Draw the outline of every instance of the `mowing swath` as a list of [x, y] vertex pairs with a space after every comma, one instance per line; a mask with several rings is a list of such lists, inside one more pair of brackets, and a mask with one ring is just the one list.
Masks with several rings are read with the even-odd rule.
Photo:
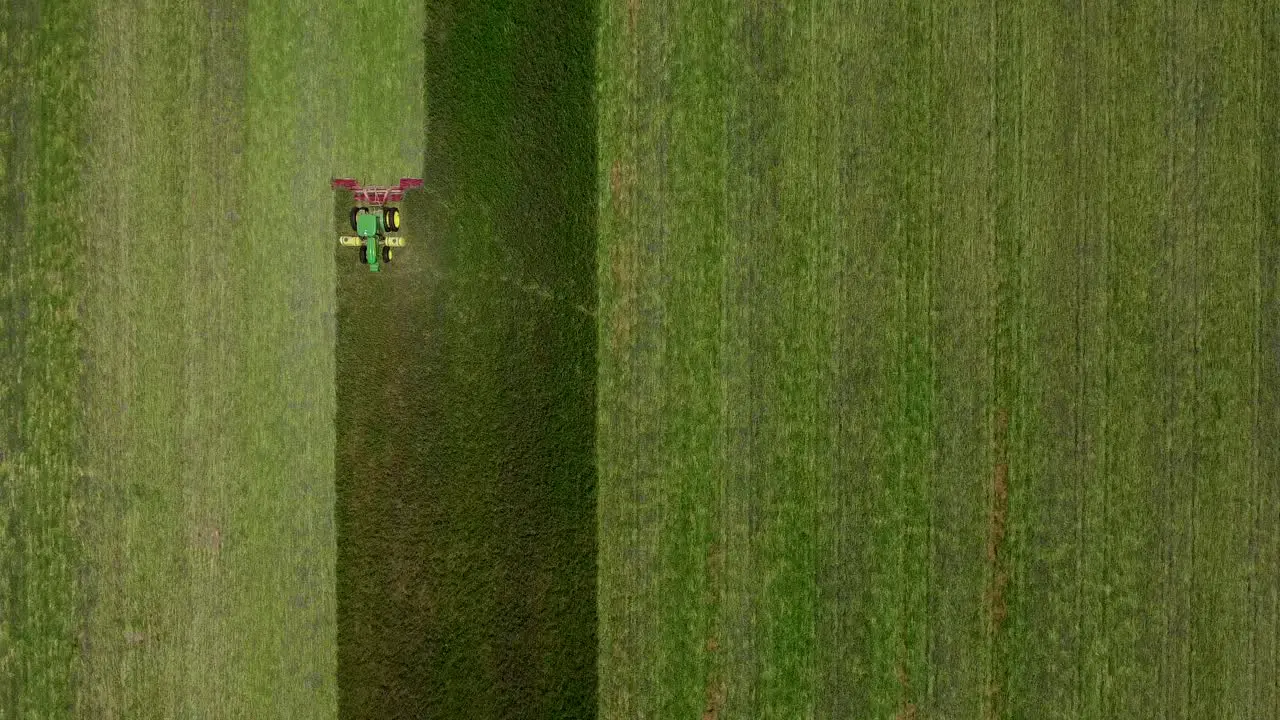
[[363, 187], [353, 178], [332, 179], [331, 185], [333, 189], [346, 189], [352, 191], [355, 205], [349, 212], [350, 224], [354, 236], [340, 236], [339, 241], [342, 246], [359, 248], [360, 261], [368, 265], [371, 272], [378, 272], [382, 263], [390, 263], [393, 257], [393, 248], [404, 248], [404, 237], [389, 235], [401, 231], [400, 210], [394, 203], [401, 201], [406, 190], [421, 187], [424, 180], [417, 178], [401, 178], [398, 186], [375, 186]]

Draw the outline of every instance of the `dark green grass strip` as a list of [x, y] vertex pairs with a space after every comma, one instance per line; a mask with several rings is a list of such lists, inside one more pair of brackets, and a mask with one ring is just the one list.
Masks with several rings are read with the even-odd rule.
[[1083, 231], [1077, 205], [1085, 186], [1074, 150], [1081, 137], [1082, 94], [1077, 70], [1084, 59], [1076, 19], [1064, 6], [1047, 3], [1024, 4], [1022, 78], [1026, 91], [1020, 103], [1024, 125], [1019, 236], [1022, 248], [1016, 272], [1020, 278], [1024, 333], [1017, 361], [1019, 381], [1010, 451], [1008, 539], [1011, 584], [1008, 601], [1007, 707], [1011, 716], [1064, 717], [1073, 714], [1078, 634], [1075, 624], [1076, 560], [1081, 474], [1075, 428], [1082, 412], [1078, 390], [1085, 373], [1078, 356], [1076, 314], [1080, 299], [1076, 279], [1087, 269], [1079, 266], [1077, 241]]
[[1169, 128], [1164, 160], [1169, 188], [1164, 211], [1168, 219], [1162, 230], [1165, 255], [1162, 280], [1166, 285], [1163, 357], [1167, 359], [1165, 403], [1166, 457], [1162, 475], [1165, 497], [1163, 521], [1164, 543], [1161, 565], [1164, 575], [1162, 591], [1165, 628], [1161, 688], [1165, 690], [1168, 713], [1190, 718], [1190, 704], [1195, 691], [1190, 680], [1195, 661], [1192, 626], [1196, 520], [1195, 485], [1198, 472], [1195, 438], [1197, 420], [1195, 402], [1198, 384], [1199, 350], [1197, 265], [1200, 260], [1195, 232], [1196, 198], [1195, 192], [1197, 127], [1195, 105], [1201, 59], [1196, 46], [1196, 6], [1191, 3], [1169, 3], [1165, 29], [1170, 41], [1164, 60], [1168, 105], [1163, 108]]
[[829, 212], [838, 238], [833, 259], [836, 274], [828, 291], [833, 305], [832, 418], [828, 431], [836, 451], [829, 479], [818, 486], [819, 510], [817, 572], [819, 610], [817, 710], [834, 717], [865, 717], [893, 712], [901, 698], [893, 673], [896, 647], [892, 615], [883, 611], [893, 607], [892, 589], [882, 581], [897, 558], [878, 546], [873, 531], [886, 535], [894, 530], [876, 500], [888, 480], [882, 463], [889, 446], [881, 428], [891, 408], [888, 385], [895, 305], [892, 293], [895, 258], [891, 248], [882, 240], [887, 217], [880, 207], [883, 174], [889, 161], [883, 121], [864, 109], [880, 104], [892, 58], [884, 52], [879, 14], [862, 5], [842, 3], [816, 19], [820, 48], [835, 55], [839, 63], [828, 71], [848, 81], [822, 84], [823, 116], [835, 125], [814, 158], [821, 168], [817, 183], [835, 185]]
[[69, 710], [83, 669], [78, 657], [77, 618], [84, 586], [78, 560], [82, 549], [74, 532], [84, 515], [77, 491], [82, 481], [78, 405], [82, 341], [78, 319], [84, 236], [74, 222], [81, 184], [78, 168], [84, 157], [89, 11], [78, 4], [19, 2], [0, 8], [0, 70], [5, 78], [0, 94], [0, 218], [6, 234], [0, 245], [0, 363], [5, 369], [0, 385], [0, 717], [59, 717]]
[[1280, 125], [1270, 121], [1280, 110], [1280, 52], [1280, 7], [1264, 2], [1255, 4], [1261, 43], [1257, 80], [1260, 158], [1257, 184], [1259, 195], [1257, 213], [1257, 311], [1255, 427], [1254, 432], [1258, 506], [1253, 550], [1255, 559], [1254, 668], [1256, 681], [1252, 716], [1258, 718], [1280, 716], [1280, 479], [1280, 444], [1271, 440], [1280, 435], [1280, 184], [1274, 180], [1280, 176]]
[[1252, 549], [1255, 557], [1254, 666], [1256, 681], [1252, 716], [1258, 718], [1273, 717], [1280, 713], [1280, 480], [1280, 445], [1269, 440], [1280, 435], [1280, 186], [1274, 179], [1280, 176], [1280, 125], [1267, 121], [1280, 111], [1280, 74], [1274, 70], [1280, 62], [1280, 9], [1269, 3], [1256, 3], [1255, 8], [1261, 43], [1256, 90], [1259, 94], [1257, 108], [1260, 157], [1257, 181], [1258, 197], [1256, 237], [1257, 251], [1257, 310], [1255, 426], [1254, 433], [1257, 488], [1257, 515]]
[[[594, 13], [589, 5], [445, 2], [427, 5], [425, 190], [404, 201], [407, 246], [380, 275], [371, 275], [348, 248], [337, 253], [340, 304], [338, 354], [340, 540], [339, 613], [340, 715], [344, 717], [590, 717], [595, 707], [594, 288], [595, 161], [592, 74]], [[345, 198], [338, 198], [334, 223], [345, 223]]]
[[1086, 541], [1091, 546], [1082, 613], [1092, 633], [1086, 651], [1090, 668], [1082, 677], [1080, 708], [1086, 713], [1160, 717], [1163, 697], [1160, 658], [1164, 641], [1163, 542], [1167, 502], [1165, 446], [1167, 355], [1166, 346], [1164, 252], [1167, 245], [1168, 143], [1163, 130], [1171, 100], [1165, 69], [1169, 45], [1163, 16], [1117, 5], [1111, 19], [1114, 88], [1110, 126], [1106, 139], [1112, 150], [1107, 169], [1107, 313], [1106, 406], [1102, 409], [1105, 446], [1100, 460], [1104, 474], [1091, 480], [1086, 511]]
[[1119, 68], [1116, 57], [1117, 32], [1114, 1], [1080, 3], [1073, 39], [1077, 54], [1074, 82], [1081, 102], [1077, 109], [1078, 130], [1071, 144], [1071, 162], [1076, 172], [1072, 192], [1076, 215], [1073, 301], [1077, 402], [1073, 419], [1074, 463], [1078, 473], [1073, 499], [1071, 575], [1075, 586], [1067, 588], [1069, 610], [1064, 615], [1073, 637], [1073, 657], [1063, 658], [1069, 667], [1074, 665], [1074, 686], [1064, 692], [1075, 715], [1086, 717], [1100, 713], [1098, 689], [1109, 680], [1104, 648], [1109, 636], [1102, 623], [1106, 605], [1109, 543], [1105, 531], [1113, 480], [1108, 467], [1111, 456], [1108, 418], [1113, 336], [1108, 332], [1113, 303], [1110, 281], [1115, 192], [1110, 183], [1115, 169], [1116, 141], [1113, 131], [1118, 99], [1115, 83]]
[[1008, 506], [1001, 498], [1000, 486], [1005, 484], [1004, 495], [1023, 478], [1017, 457], [1009, 457], [1024, 421], [1019, 384], [1019, 363], [1022, 355], [1023, 281], [1026, 187], [1026, 80], [1024, 73], [1027, 20], [1012, 5], [1000, 3], [992, 26], [993, 65], [992, 72], [993, 113], [992, 146], [996, 182], [991, 195], [994, 256], [989, 281], [993, 289], [995, 313], [992, 338], [992, 407], [988, 409], [993, 465], [986, 494], [990, 518], [986, 532], [986, 572], [981, 620], [987, 640], [982, 707], [983, 718], [1001, 717], [1006, 700], [1004, 690], [1008, 683], [1009, 655], [1006, 626], [1010, 589], [1008, 548], [1004, 544], [1000, 515]]
[[982, 626], [989, 510], [988, 495], [994, 471], [989, 432], [992, 403], [991, 342], [995, 288], [991, 281], [992, 252], [989, 194], [995, 182], [990, 142], [992, 135], [992, 7], [980, 2], [948, 2], [935, 8], [936, 55], [932, 105], [936, 142], [934, 150], [933, 267], [931, 286], [934, 299], [934, 426], [937, 439], [933, 469], [931, 561], [929, 573], [929, 688], [919, 707], [923, 717], [979, 717], [981, 712], [986, 644]]
[[1248, 712], [1250, 688], [1250, 631], [1248, 627], [1249, 559], [1249, 519], [1254, 498], [1250, 485], [1249, 440], [1251, 425], [1252, 338], [1255, 182], [1249, 169], [1255, 166], [1257, 154], [1253, 88], [1257, 36], [1250, 31], [1256, 21], [1245, 2], [1214, 9], [1204, 8], [1197, 29], [1197, 50], [1204, 58], [1196, 98], [1196, 235], [1200, 240], [1196, 284], [1198, 288], [1199, 366], [1196, 403], [1197, 470], [1192, 632], [1193, 654], [1191, 718], [1221, 714], [1243, 718]]

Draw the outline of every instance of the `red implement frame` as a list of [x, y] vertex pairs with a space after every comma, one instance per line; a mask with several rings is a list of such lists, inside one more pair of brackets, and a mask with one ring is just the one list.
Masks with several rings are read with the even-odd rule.
[[406, 190], [423, 187], [423, 180], [419, 178], [401, 178], [398, 186], [375, 186], [361, 187], [358, 181], [348, 178], [332, 179], [332, 189], [344, 189], [352, 191], [356, 203], [366, 205], [377, 206], [401, 201]]

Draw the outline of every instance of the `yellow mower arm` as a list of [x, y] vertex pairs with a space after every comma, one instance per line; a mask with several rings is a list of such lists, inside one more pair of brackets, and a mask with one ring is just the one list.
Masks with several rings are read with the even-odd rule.
[[[362, 237], [354, 236], [342, 236], [338, 239], [341, 246], [348, 247], [359, 247], [363, 245]], [[394, 248], [401, 248], [405, 246], [405, 242], [403, 236], [386, 236], [381, 244]]]

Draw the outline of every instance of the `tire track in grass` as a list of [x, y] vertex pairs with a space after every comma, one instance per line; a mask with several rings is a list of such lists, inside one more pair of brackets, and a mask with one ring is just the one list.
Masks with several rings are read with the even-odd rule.
[[1194, 17], [1184, 17], [1189, 12], [1187, 4], [1169, 3], [1166, 32], [1170, 35], [1166, 72], [1167, 91], [1171, 101], [1167, 110], [1171, 131], [1166, 147], [1169, 190], [1165, 210], [1169, 219], [1163, 230], [1167, 248], [1165, 275], [1168, 289], [1165, 355], [1168, 359], [1164, 484], [1167, 513], [1162, 524], [1165, 529], [1163, 595], [1165, 601], [1164, 670], [1160, 685], [1167, 693], [1166, 712], [1172, 716], [1188, 717], [1192, 695], [1191, 672], [1193, 664], [1191, 602], [1194, 549], [1195, 420], [1194, 413], [1197, 337], [1195, 325], [1196, 312], [1194, 211], [1195, 144], [1194, 107], [1195, 71]]
[[873, 324], [870, 348], [880, 356], [880, 377], [868, 380], [884, 389], [858, 410], [858, 421], [878, 437], [870, 461], [862, 466], [869, 475], [864, 497], [871, 526], [862, 531], [867, 545], [867, 643], [869, 714], [878, 717], [911, 712], [913, 687], [927, 686], [921, 660], [925, 655], [927, 604], [927, 485], [924, 473], [928, 452], [918, 426], [927, 409], [929, 382], [924, 341], [928, 333], [923, 290], [928, 258], [928, 92], [928, 3], [912, 2], [899, 13], [875, 13], [872, 48], [884, 58], [875, 65], [876, 98], [869, 108], [869, 176], [876, 202], [867, 209], [871, 236], [880, 237], [888, 250], [883, 259], [884, 267], [863, 266], [880, 277], [865, 282], [878, 296], [865, 305], [886, 314], [883, 321]]
[[[987, 546], [982, 618], [986, 643], [983, 672], [982, 717], [995, 718], [1003, 716], [1008, 648], [1004, 628], [1004, 588], [1009, 579], [1001, 547], [994, 542], [999, 521], [998, 481], [1018, 482], [1020, 468], [1000, 470], [1001, 444], [1007, 433], [1018, 433], [1023, 413], [1019, 390], [1023, 311], [1020, 305], [1024, 296], [1021, 277], [1026, 199], [1025, 20], [1024, 11], [1006, 3], [995, 3], [1000, 8], [993, 19], [992, 117], [995, 126], [991, 143], [996, 177], [1006, 179], [993, 187], [992, 207], [993, 277], [994, 315], [992, 332], [992, 405], [987, 409], [988, 444], [989, 450], [987, 500], [988, 505]], [[1008, 430], [1000, 428], [1000, 410], [1008, 415]]]
[[1259, 645], [1265, 646], [1259, 615], [1261, 584], [1258, 571], [1259, 559], [1261, 505], [1265, 505], [1260, 475], [1260, 441], [1259, 428], [1260, 408], [1261, 310], [1262, 187], [1263, 179], [1262, 171], [1265, 166], [1262, 111], [1264, 100], [1262, 91], [1265, 51], [1263, 21], [1257, 17], [1260, 5], [1256, 0], [1251, 9], [1257, 34], [1251, 72], [1253, 76], [1251, 104], [1255, 110], [1252, 119], [1252, 138], [1256, 153], [1253, 171], [1252, 281], [1253, 285], [1251, 369], [1250, 486], [1250, 531], [1249, 544], [1250, 560], [1248, 589], [1250, 604], [1249, 626], [1250, 630], [1250, 695], [1248, 699], [1250, 714], [1257, 717], [1259, 709], [1259, 699], [1265, 692], [1259, 679]]
[[663, 379], [661, 444], [665, 448], [662, 474], [665, 514], [658, 562], [664, 570], [659, 585], [661, 635], [657, 640], [661, 694], [657, 714], [662, 717], [718, 717], [728, 697], [726, 665], [735, 652], [721, 633], [724, 565], [732, 561], [720, 536], [724, 518], [720, 516], [726, 459], [721, 456], [723, 409], [727, 401], [721, 371], [722, 291], [721, 262], [727, 209], [721, 199], [726, 184], [723, 151], [726, 73], [719, 38], [723, 14], [710, 4], [674, 4], [663, 24], [664, 39], [669, 43], [669, 139], [665, 140], [668, 180], [661, 201], [670, 230], [662, 249], [663, 274], [657, 287], [663, 298], [667, 354], [655, 374]]
[[935, 12], [936, 37], [933, 114], [936, 131], [934, 150], [935, 184], [933, 272], [933, 426], [936, 433], [932, 511], [928, 660], [930, 682], [919, 710], [920, 717], [976, 717], [981, 715], [986, 681], [980, 661], [985, 651], [986, 544], [989, 540], [990, 500], [993, 467], [989, 411], [994, 405], [991, 344], [997, 288], [990, 282], [994, 257], [991, 193], [996, 190], [994, 108], [996, 88], [990, 77], [996, 62], [993, 27], [996, 8], [978, 0], [940, 3]]
[[1206, 717], [1215, 714], [1244, 717], [1250, 701], [1249, 550], [1249, 519], [1253, 493], [1248, 483], [1251, 392], [1250, 327], [1254, 233], [1253, 172], [1256, 154], [1253, 144], [1253, 60], [1256, 50], [1250, 30], [1254, 23], [1249, 3], [1239, 1], [1202, 14], [1198, 32], [1203, 59], [1195, 105], [1198, 129], [1197, 223], [1200, 350], [1201, 361], [1196, 402], [1198, 423], [1196, 441], [1199, 445], [1194, 610], [1196, 624], [1193, 717]]
[[893, 314], [891, 250], [884, 241], [888, 216], [882, 208], [882, 174], [893, 159], [885, 144], [885, 123], [881, 108], [886, 90], [885, 74], [892, 58], [884, 49], [883, 17], [870, 2], [842, 3], [831, 27], [839, 77], [848, 80], [827, 86], [836, 96], [832, 103], [838, 145], [829, 150], [828, 176], [837, 191], [832, 206], [839, 236], [846, 239], [837, 249], [838, 276], [834, 281], [836, 377], [833, 401], [837, 415], [830, 429], [837, 454], [823, 499], [823, 551], [819, 555], [820, 626], [826, 629], [820, 641], [821, 688], [818, 706], [830, 717], [886, 716], [894, 711], [898, 694], [877, 617], [888, 612], [877, 603], [876, 589], [884, 582], [875, 531], [885, 520], [875, 512], [875, 498], [884, 482], [883, 460], [888, 450], [882, 419], [889, 409], [890, 343]]
[[1194, 0], [1191, 5], [1186, 53], [1190, 55], [1191, 70], [1179, 109], [1189, 120], [1189, 157], [1184, 189], [1187, 202], [1179, 234], [1184, 246], [1186, 282], [1178, 284], [1189, 291], [1186, 310], [1189, 327], [1188, 350], [1188, 387], [1180, 388], [1178, 412], [1186, 417], [1189, 454], [1185, 462], [1187, 472], [1187, 500], [1185, 589], [1178, 594], [1185, 597], [1185, 656], [1186, 694], [1183, 699], [1185, 717], [1193, 718], [1199, 689], [1196, 685], [1197, 641], [1197, 543], [1199, 531], [1199, 492], [1201, 464], [1199, 395], [1201, 391], [1202, 357], [1201, 309], [1202, 296], [1200, 266], [1202, 259], [1199, 228], [1202, 205], [1199, 190], [1202, 127], [1197, 105], [1202, 85], [1202, 58], [1200, 44], [1201, 17], [1199, 0]]
[[899, 459], [902, 494], [897, 504], [901, 514], [902, 591], [902, 618], [897, 665], [900, 695], [897, 713], [900, 718], [913, 718], [928, 687], [929, 597], [929, 572], [931, 556], [934, 430], [933, 425], [934, 397], [932, 355], [934, 336], [932, 328], [933, 301], [931, 279], [935, 218], [934, 169], [936, 154], [933, 84], [935, 73], [935, 0], [926, 0], [911, 9], [909, 63], [914, 69], [910, 106], [913, 114], [908, 125], [910, 154], [902, 161], [908, 170], [911, 214], [915, 216], [903, 247], [903, 305], [901, 439]]
[[[1083, 364], [1083, 339], [1079, 319], [1084, 300], [1079, 278], [1089, 270], [1082, 264], [1081, 239], [1089, 230], [1083, 211], [1096, 186], [1081, 163], [1080, 146], [1092, 140], [1088, 123], [1096, 98], [1083, 92], [1082, 69], [1093, 70], [1079, 6], [1034, 2], [1024, 7], [1027, 35], [1022, 69], [1024, 80], [1024, 197], [1019, 274], [1022, 282], [1023, 328], [1017, 361], [1019, 370], [1018, 419], [1007, 458], [999, 458], [995, 482], [996, 519], [993, 535], [1002, 537], [1007, 512], [1007, 557], [1001, 557], [1012, 580], [1008, 601], [1007, 711], [1016, 716], [1061, 717], [1073, 714], [1079, 638], [1075, 621], [1080, 494], [1085, 468], [1079, 433], [1084, 420], [1083, 386], [1089, 374]], [[996, 585], [997, 607], [1005, 602], [1005, 593]]]
[[1076, 147], [1082, 231], [1079, 238], [1077, 307], [1077, 362], [1081, 372], [1077, 447], [1080, 476], [1077, 501], [1076, 596], [1074, 613], [1076, 686], [1073, 690], [1072, 709], [1077, 716], [1103, 715], [1100, 690], [1111, 674], [1107, 659], [1107, 587], [1112, 569], [1109, 561], [1111, 544], [1108, 529], [1111, 495], [1109, 405], [1112, 391], [1113, 339], [1110, 330], [1112, 306], [1112, 257], [1114, 225], [1112, 182], [1117, 152], [1114, 125], [1116, 99], [1115, 20], [1114, 2], [1080, 4], [1079, 41], [1082, 45], [1082, 63], [1077, 70], [1082, 100], [1093, 101], [1088, 111], [1082, 107], [1080, 137]]
[[1280, 8], [1271, 3], [1260, 2], [1258, 24], [1262, 34], [1259, 116], [1269, 121], [1261, 129], [1259, 260], [1259, 347], [1258, 400], [1259, 476], [1268, 480], [1261, 497], [1260, 522], [1266, 532], [1259, 540], [1260, 550], [1267, 559], [1261, 561], [1259, 575], [1265, 582], [1259, 593], [1262, 605], [1258, 631], [1263, 639], [1259, 650], [1263, 657], [1258, 676], [1273, 679], [1260, 689], [1257, 717], [1280, 717], [1280, 484], [1274, 480], [1280, 476], [1280, 445], [1273, 441], [1280, 433], [1280, 181], [1280, 128], [1272, 121], [1280, 110], [1280, 28]]
[[1105, 418], [1105, 454], [1107, 485], [1093, 500], [1101, 519], [1096, 529], [1105, 546], [1090, 582], [1095, 583], [1094, 603], [1101, 605], [1102, 622], [1093, 625], [1100, 635], [1091, 642], [1092, 664], [1084, 693], [1086, 712], [1129, 717], [1161, 717], [1166, 690], [1160, 675], [1164, 644], [1168, 641], [1162, 620], [1168, 601], [1162, 564], [1168, 526], [1164, 519], [1171, 494], [1166, 453], [1170, 414], [1167, 404], [1172, 355], [1168, 338], [1169, 266], [1163, 258], [1168, 246], [1167, 202], [1171, 191], [1165, 123], [1173, 106], [1168, 86], [1150, 82], [1170, 61], [1167, 19], [1123, 5], [1113, 7], [1114, 99], [1109, 136], [1114, 158], [1108, 167], [1109, 213], [1107, 331], [1109, 345]]
[[[1098, 672], [1084, 662], [1092, 637], [1083, 614], [1087, 583], [1090, 595], [1097, 592], [1097, 583], [1088, 583], [1086, 559], [1093, 545], [1101, 544], [1104, 556], [1110, 545], [1106, 533], [1094, 531], [1100, 513], [1105, 521], [1109, 479], [1105, 467], [1105, 397], [1108, 349], [1106, 332], [1108, 297], [1107, 275], [1109, 220], [1109, 170], [1113, 152], [1110, 132], [1111, 94], [1111, 4], [1081, 4], [1078, 8], [1080, 60], [1077, 70], [1078, 91], [1082, 101], [1073, 158], [1077, 185], [1076, 222], [1077, 226], [1075, 306], [1075, 363], [1079, 375], [1074, 423], [1074, 449], [1078, 480], [1074, 500], [1077, 515], [1074, 566], [1074, 604], [1069, 622], [1074, 637], [1070, 663], [1074, 667], [1075, 687], [1069, 690], [1073, 713], [1081, 714], [1081, 694], [1087, 672]], [[1102, 485], [1103, 508], [1091, 507], [1088, 489], [1092, 485]], [[1100, 569], [1103, 575], [1110, 570], [1104, 565]], [[1109, 678], [1109, 669], [1101, 673]]]
[[778, 190], [772, 170], [779, 165], [779, 83], [787, 76], [780, 29], [785, 20], [774, 0], [758, 0], [729, 8], [725, 66], [733, 81], [726, 118], [726, 178], [737, 178], [728, 194], [729, 276], [727, 283], [727, 354], [735, 361], [725, 366], [729, 413], [729, 465], [726, 489], [726, 516], [730, 524], [725, 543], [726, 556], [737, 560], [726, 565], [726, 611], [732, 620], [725, 629], [726, 646], [737, 659], [729, 673], [724, 712], [729, 716], [770, 717], [767, 677], [775, 672], [770, 643], [774, 640], [777, 618], [769, 614], [772, 580], [777, 577], [772, 551], [778, 530], [766, 486], [771, 481], [767, 442], [773, 429], [772, 416], [784, 410], [770, 391], [769, 358], [763, 347], [772, 342], [768, 304], [780, 299], [766, 295], [773, 290], [766, 266], [778, 256], [767, 250], [772, 239], [779, 237]]
[[1258, 139], [1260, 153], [1257, 183], [1258, 200], [1256, 238], [1257, 266], [1255, 319], [1258, 334], [1256, 342], [1255, 451], [1256, 473], [1260, 481], [1258, 493], [1256, 549], [1255, 624], [1256, 645], [1255, 672], [1259, 680], [1254, 701], [1254, 718], [1280, 717], [1280, 529], [1280, 485], [1274, 480], [1280, 476], [1280, 445], [1273, 440], [1280, 435], [1280, 284], [1280, 185], [1280, 132], [1272, 120], [1280, 110], [1280, 73], [1276, 69], [1280, 61], [1280, 9], [1274, 3], [1258, 2], [1255, 6], [1260, 37], [1257, 94]]
[[662, 576], [659, 545], [664, 514], [656, 420], [663, 397], [656, 383], [662, 352], [663, 325], [660, 290], [656, 284], [659, 228], [653, 223], [662, 201], [660, 173], [664, 171], [654, 156], [656, 137], [651, 118], [665, 111], [658, 84], [663, 76], [654, 54], [659, 37], [654, 3], [628, 2], [604, 3], [597, 56], [601, 176], [609, 179], [610, 200], [602, 205], [600, 252], [601, 300], [598, 323], [602, 351], [600, 355], [598, 454], [600, 458], [599, 499], [600, 555], [598, 581], [600, 641], [598, 706], [601, 717], [655, 716], [666, 695], [660, 674], [663, 661], [659, 630], [663, 626], [658, 581]]
[[774, 24], [763, 36], [786, 60], [765, 59], [765, 66], [778, 74], [774, 83], [776, 119], [765, 133], [774, 137], [776, 159], [773, 173], [758, 165], [770, 212], [777, 213], [777, 232], [756, 235], [758, 257], [772, 256], [772, 261], [759, 263], [762, 294], [756, 298], [764, 323], [755, 339], [762, 372], [755, 378], [762, 391], [760, 454], [766, 530], [762, 605], [770, 624], [764, 628], [767, 656], [760, 687], [763, 717], [789, 718], [809, 715], [815, 706], [816, 617], [817, 595], [813, 582], [816, 566], [813, 525], [819, 468], [830, 464], [819, 436], [830, 423], [826, 402], [830, 377], [825, 370], [830, 353], [830, 305], [819, 299], [830, 283], [827, 249], [832, 240], [825, 229], [827, 209], [816, 202], [824, 190], [815, 178], [818, 159], [816, 142], [822, 123], [813, 88], [816, 68], [812, 64], [816, 31], [812, 14], [797, 6], [787, 11], [765, 2], [761, 21]]
[[1265, 95], [1263, 91], [1267, 32], [1264, 18], [1260, 16], [1261, 3], [1254, 1], [1252, 9], [1257, 44], [1252, 66], [1253, 82], [1251, 103], [1254, 108], [1252, 135], [1257, 154], [1253, 170], [1252, 290], [1251, 409], [1250, 448], [1251, 502], [1250, 511], [1250, 572], [1249, 576], [1250, 612], [1250, 687], [1249, 708], [1251, 717], [1260, 717], [1270, 689], [1262, 678], [1274, 676], [1265, 670], [1270, 638], [1266, 634], [1262, 609], [1265, 605], [1267, 584], [1260, 571], [1261, 546], [1265, 539], [1263, 521], [1269, 503], [1261, 480], [1262, 458], [1262, 426], [1261, 383], [1263, 357], [1261, 339], [1264, 334], [1262, 262], [1264, 242], [1263, 195], [1266, 148], [1264, 117]]
[[650, 610], [633, 605], [641, 573], [653, 571], [652, 549], [640, 544], [634, 513], [637, 499], [636, 454], [634, 447], [634, 418], [648, 406], [635, 404], [635, 358], [640, 272], [637, 264], [639, 183], [648, 180], [637, 175], [636, 115], [639, 110], [639, 38], [636, 32], [635, 4], [621, 0], [601, 4], [600, 32], [596, 55], [599, 153], [598, 175], [610, 180], [607, 188], [600, 182], [600, 229], [597, 255], [600, 299], [597, 324], [599, 337], [597, 450], [600, 467], [597, 512], [599, 534], [597, 593], [599, 611], [598, 712], [603, 718], [639, 716], [646, 712], [652, 657], [644, 655], [643, 636], [653, 621]]
[[862, 413], [872, 409], [865, 396], [873, 391], [881, 373], [874, 344], [863, 340], [885, 321], [875, 297], [881, 291], [879, 267], [884, 251], [869, 228], [871, 194], [865, 178], [870, 165], [867, 152], [875, 145], [868, 134], [869, 115], [862, 109], [871, 105], [878, 58], [867, 42], [873, 22], [862, 3], [818, 4], [822, 12], [815, 18], [814, 69], [817, 88], [814, 105], [829, 109], [817, 137], [815, 202], [827, 203], [816, 211], [830, 213], [831, 265], [827, 301], [832, 309], [827, 330], [833, 345], [829, 370], [832, 386], [829, 400], [831, 419], [826, 429], [832, 454], [824, 483], [820, 478], [815, 503], [818, 514], [815, 526], [817, 603], [815, 716], [824, 717], [866, 717], [871, 699], [862, 690], [868, 680], [867, 633], [869, 619], [862, 579], [868, 571], [864, 530], [867, 517], [855, 477], [865, 478], [876, 439], [870, 437]]
[[623, 412], [632, 415], [634, 425], [628, 445], [635, 458], [633, 494], [629, 500], [639, 554], [630, 585], [636, 604], [629, 610], [639, 616], [635, 657], [641, 671], [635, 705], [642, 716], [660, 716], [671, 704], [670, 656], [661, 629], [679, 620], [664, 614], [669, 608], [665, 594], [671, 569], [664, 565], [664, 550], [687, 540], [673, 535], [679, 521], [677, 488], [670, 484], [661, 417], [677, 402], [664, 388], [663, 373], [669, 360], [668, 289], [665, 281], [670, 270], [666, 244], [671, 240], [671, 209], [668, 204], [671, 176], [669, 163], [672, 93], [670, 61], [674, 43], [668, 32], [669, 3], [641, 3], [636, 15], [636, 90], [633, 133], [637, 173], [636, 230], [632, 240], [637, 293], [630, 359], [633, 364], [632, 395]]

